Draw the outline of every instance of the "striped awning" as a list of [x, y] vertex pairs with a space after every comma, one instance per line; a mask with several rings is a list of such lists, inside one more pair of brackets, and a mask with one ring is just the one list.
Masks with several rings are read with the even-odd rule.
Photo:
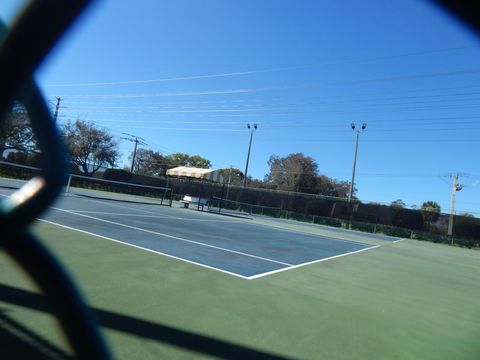
[[202, 179], [211, 181], [216, 182], [223, 183], [224, 180], [222, 175], [220, 174], [220, 170], [188, 167], [175, 167], [177, 168], [168, 169], [166, 173], [168, 177], [169, 176], [185, 177], [190, 178]]

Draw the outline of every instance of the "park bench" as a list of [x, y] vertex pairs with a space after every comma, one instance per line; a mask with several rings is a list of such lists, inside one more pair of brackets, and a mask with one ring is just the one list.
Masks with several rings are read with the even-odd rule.
[[182, 200], [179, 201], [183, 204], [183, 207], [187, 208], [191, 205], [195, 206], [199, 209], [203, 210], [204, 206], [208, 206], [208, 199], [195, 197], [189, 195], [185, 195]]

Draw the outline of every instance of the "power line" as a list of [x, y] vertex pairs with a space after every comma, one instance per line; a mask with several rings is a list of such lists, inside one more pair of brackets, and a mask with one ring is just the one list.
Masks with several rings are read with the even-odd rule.
[[383, 82], [392, 82], [408, 80], [428, 79], [432, 78], [469, 75], [480, 74], [480, 68], [468, 69], [428, 73], [421, 74], [392, 76], [383, 78], [361, 79], [346, 81], [342, 81], [318, 83], [308, 83], [293, 85], [288, 85], [265, 87], [229, 89], [204, 90], [200, 91], [160, 93], [142, 93], [110, 94], [79, 94], [69, 95], [70, 97], [79, 98], [136, 98], [159, 97], [191, 96], [206, 95], [213, 95], [247, 93], [288, 90], [315, 88], [332, 85], [349, 85], [374, 83]]
[[155, 130], [186, 131], [194, 131], [199, 132], [197, 131], [214, 132], [243, 132], [242, 130], [238, 129], [229, 129], [207, 128], [180, 128], [160, 127], [138, 126], [130, 125], [126, 125], [122, 127], [128, 126], [129, 128], [144, 129]]
[[[300, 106], [311, 105], [339, 104], [364, 102], [369, 103], [374, 102], [378, 104], [379, 101], [390, 100], [400, 100], [429, 98], [427, 99], [439, 98], [445, 101], [445, 97], [473, 96], [480, 95], [480, 92], [458, 93], [434, 94], [430, 93], [430, 95], [423, 95], [392, 97], [393, 96], [361, 99], [355, 98], [344, 99], [346, 96], [335, 95], [315, 97], [302, 102], [291, 102], [291, 99], [282, 99], [274, 98], [267, 101], [263, 99], [237, 99], [212, 101], [178, 102], [137, 102], [127, 101], [105, 102], [93, 99], [84, 101], [82, 100], [68, 99], [69, 103], [78, 103], [92, 107], [106, 107], [106, 108], [123, 106], [127, 109], [138, 107], [143, 108], [147, 107], [176, 108], [203, 108], [228, 107], [232, 108], [239, 107], [254, 107], [267, 106], [271, 107], [279, 104], [283, 105], [287, 104], [291, 106], [296, 105]], [[449, 101], [470, 100], [476, 100], [478, 96], [473, 99], [455, 99]], [[75, 105], [68, 107], [76, 109], [82, 108], [82, 106]], [[370, 93], [368, 94], [356, 94], [355, 96], [377, 95]], [[331, 100], [339, 97], [342, 100]]]
[[479, 46], [462, 46], [460, 47], [456, 47], [421, 51], [381, 56], [362, 59], [347, 59], [338, 61], [297, 66], [273, 68], [244, 71], [236, 71], [232, 72], [211, 74], [174, 77], [154, 79], [131, 80], [123, 81], [101, 82], [58, 84], [47, 84], [46, 87], [93, 87], [100, 86], [123, 85], [129, 85], [142, 84], [157, 83], [174, 81], [193, 80], [226, 77], [233, 77], [257, 74], [293, 70], [313, 68], [324, 66], [341, 65], [345, 64], [360, 63], [384, 60], [389, 60], [399, 58], [423, 55], [452, 51], [464, 50], [472, 48], [476, 48]]
[[[316, 102], [284, 103], [280, 106], [273, 104], [250, 104], [234, 105], [230, 104], [224, 105], [175, 106], [144, 106], [140, 105], [120, 106], [104, 106], [100, 105], [80, 106], [70, 106], [66, 109], [73, 110], [106, 110], [110, 111], [123, 110], [137, 110], [157, 112], [199, 112], [203, 111], [207, 112], [224, 111], [253, 111], [257, 110], [262, 111], [268, 110], [289, 109], [308, 106], [332, 106], [346, 104], [356, 106], [360, 101], [364, 103], [363, 106], [373, 104], [377, 107], [382, 106], [423, 105], [435, 105], [439, 103], [443, 104], [444, 106], [448, 104], [453, 105], [462, 106], [477, 105], [480, 98], [479, 96], [470, 99], [442, 99], [447, 95], [442, 95], [440, 99], [435, 99], [415, 101], [395, 102], [380, 102], [383, 100], [390, 100], [395, 98], [387, 98], [356, 100], [328, 101]], [[396, 98], [397, 100], [410, 99], [410, 97]], [[357, 105], [362, 107], [362, 104]]]
[[[368, 143], [374, 142], [383, 143], [390, 143], [394, 142], [401, 143], [435, 143], [442, 142], [440, 143], [459, 142], [480, 142], [480, 138], [478, 139], [453, 139], [447, 138], [449, 139], [368, 139]], [[351, 140], [345, 139], [308, 139], [300, 138], [302, 139], [290, 138], [281, 138], [271, 139], [265, 138], [262, 142], [317, 142], [315, 143], [347, 142], [351, 143]]]

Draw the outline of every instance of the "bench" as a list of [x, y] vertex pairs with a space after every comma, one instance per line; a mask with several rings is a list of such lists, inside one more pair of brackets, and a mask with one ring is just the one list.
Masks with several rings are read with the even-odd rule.
[[183, 204], [184, 209], [185, 208], [189, 208], [190, 204], [195, 205], [195, 206], [203, 211], [204, 206], [208, 205], [208, 199], [195, 197], [189, 195], [185, 195], [182, 200], [179, 201]]

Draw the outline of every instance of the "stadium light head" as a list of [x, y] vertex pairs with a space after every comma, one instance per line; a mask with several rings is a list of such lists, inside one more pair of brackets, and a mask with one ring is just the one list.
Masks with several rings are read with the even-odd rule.
[[362, 130], [364, 130], [366, 128], [367, 124], [365, 123], [363, 123], [362, 126]]
[[352, 130], [355, 130], [355, 124], [353, 123], [351, 123], [351, 126]]
[[257, 124], [255, 122], [254, 127], [255, 131], [257, 128]]
[[247, 124], [247, 128], [250, 129], [250, 124]]

